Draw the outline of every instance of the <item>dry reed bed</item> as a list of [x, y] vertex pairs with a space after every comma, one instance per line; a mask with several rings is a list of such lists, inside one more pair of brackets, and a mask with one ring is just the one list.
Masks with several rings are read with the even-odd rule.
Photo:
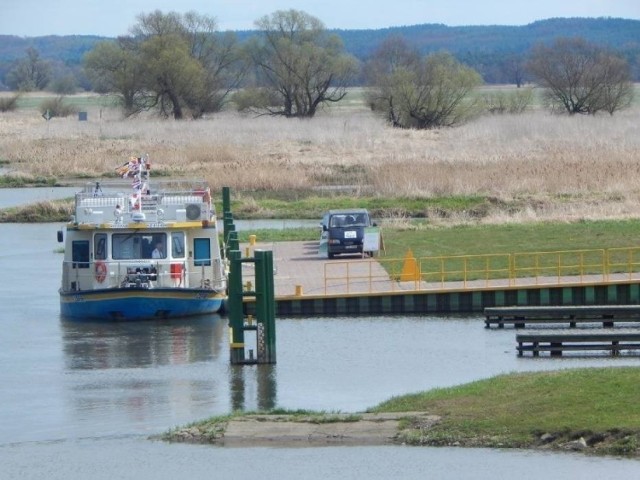
[[[78, 122], [76, 118], [54, 119], [46, 123], [33, 111], [0, 114], [0, 159], [10, 161], [12, 170], [26, 174], [63, 177], [107, 175], [130, 156], [148, 153], [155, 167], [171, 175], [192, 175], [208, 179], [214, 187], [228, 185], [239, 191], [266, 190], [303, 190], [325, 185], [354, 185], [364, 193], [388, 197], [407, 196], [422, 198], [453, 195], [487, 195], [496, 199], [496, 204], [510, 203], [510, 210], [495, 209], [490, 216], [495, 221], [553, 218], [623, 218], [640, 214], [639, 190], [640, 180], [640, 109], [633, 109], [613, 116], [569, 117], [536, 112], [513, 116], [486, 116], [461, 127], [436, 131], [395, 130], [365, 110], [336, 111], [305, 121], [264, 117], [256, 118], [224, 113], [207, 120], [174, 122], [151, 119], [119, 119], [114, 112], [89, 112], [89, 122]], [[522, 207], [513, 209], [514, 201]]]

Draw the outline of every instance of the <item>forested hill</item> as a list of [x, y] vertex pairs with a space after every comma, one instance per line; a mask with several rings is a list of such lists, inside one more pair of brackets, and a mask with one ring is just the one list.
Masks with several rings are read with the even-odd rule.
[[640, 21], [614, 18], [555, 18], [536, 22], [523, 26], [463, 26], [451, 27], [440, 24], [428, 24], [388, 28], [377, 30], [342, 30], [336, 31], [342, 38], [349, 52], [360, 58], [366, 58], [383, 39], [391, 35], [402, 36], [424, 53], [446, 50], [458, 56], [476, 52], [481, 53], [493, 52], [500, 53], [524, 53], [537, 42], [549, 42], [559, 37], [581, 37], [592, 43], [609, 46], [618, 51], [631, 48], [640, 49]]
[[[463, 26], [451, 27], [440, 24], [426, 24], [370, 30], [333, 30], [343, 38], [346, 50], [362, 60], [366, 59], [386, 37], [393, 35], [401, 37], [424, 53], [447, 50], [459, 59], [480, 71], [488, 82], [499, 82], [505, 80], [498, 77], [500, 68], [493, 68], [510, 56], [524, 57], [532, 45], [541, 42], [548, 42], [559, 37], [581, 37], [590, 42], [607, 46], [619, 52], [630, 62], [636, 80], [640, 79], [640, 21], [615, 18], [554, 18], [535, 22], [524, 26]], [[23, 58], [28, 47], [34, 47], [44, 59], [58, 60], [68, 65], [79, 65], [84, 54], [93, 48], [95, 44], [108, 38], [96, 36], [61, 36], [21, 37], [0, 35], [0, 72], [6, 69], [11, 62], [19, 58]], [[254, 35], [255, 31], [237, 31], [237, 35], [242, 40]]]

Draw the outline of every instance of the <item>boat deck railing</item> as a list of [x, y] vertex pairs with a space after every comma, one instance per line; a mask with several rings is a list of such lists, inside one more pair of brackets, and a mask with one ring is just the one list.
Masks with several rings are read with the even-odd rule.
[[208, 261], [203, 258], [201, 265], [195, 265], [191, 262], [155, 259], [151, 260], [139, 260], [115, 261], [77, 262], [67, 261], [63, 262], [63, 270], [62, 291], [75, 291], [116, 288], [196, 288], [217, 289], [226, 287], [225, 280], [220, 273], [219, 278], [213, 278], [215, 271], [222, 272], [220, 260]]
[[81, 224], [90, 224], [101, 225], [107, 223], [115, 226], [142, 221], [151, 222], [190, 221], [209, 220], [215, 216], [215, 210], [211, 202], [210, 191], [208, 187], [198, 186], [188, 190], [171, 190], [155, 189], [144, 192], [135, 193], [131, 191], [131, 187], [120, 183], [109, 186], [98, 184], [92, 188], [87, 187], [75, 195], [75, 222]]

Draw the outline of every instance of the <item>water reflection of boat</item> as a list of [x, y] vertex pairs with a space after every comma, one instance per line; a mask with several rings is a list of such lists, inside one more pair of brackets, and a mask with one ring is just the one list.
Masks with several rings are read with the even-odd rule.
[[94, 322], [66, 320], [61, 322], [66, 368], [72, 370], [91, 370], [145, 368], [166, 365], [179, 365], [210, 361], [220, 355], [226, 333], [226, 325], [216, 313], [186, 320], [182, 319], [162, 320], [147, 322], [125, 322], [113, 324], [98, 321]]
[[[133, 189], [120, 182], [109, 184], [94, 182], [75, 195], [75, 216], [66, 226], [65, 253], [62, 270], [62, 284], [60, 290], [61, 314], [66, 317], [129, 320], [176, 317], [217, 312], [221, 309], [226, 293], [225, 269], [221, 258], [215, 212], [212, 205], [209, 187], [202, 183], [174, 185], [167, 182], [159, 188], [150, 186], [150, 163], [146, 157], [135, 158], [116, 170], [121, 177], [131, 179]], [[63, 232], [59, 232], [59, 241], [63, 241]]]

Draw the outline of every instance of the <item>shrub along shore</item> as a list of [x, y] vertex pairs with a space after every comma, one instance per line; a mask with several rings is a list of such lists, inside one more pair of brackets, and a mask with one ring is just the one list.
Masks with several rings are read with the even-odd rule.
[[[381, 199], [350, 199], [346, 206], [360, 206], [369, 209], [375, 221], [381, 226], [385, 245], [384, 258], [403, 258], [409, 248], [417, 258], [431, 256], [497, 254], [528, 252], [582, 250], [634, 247], [638, 245], [639, 220], [633, 219], [611, 220], [545, 221], [486, 223], [481, 219], [460, 221], [438, 217], [417, 218], [393, 217], [379, 206]], [[323, 212], [338, 205], [343, 205], [341, 198], [320, 203], [315, 197], [305, 202], [301, 200], [290, 204], [281, 201], [276, 208], [273, 200], [233, 201], [232, 208], [235, 219], [277, 218], [282, 219], [318, 219], [318, 226]], [[39, 202], [29, 205], [0, 210], [0, 222], [68, 222], [72, 212], [72, 200]], [[265, 229], [239, 232], [239, 241], [246, 242], [250, 234], [256, 235], [259, 241], [269, 242], [280, 241], [310, 241], [319, 239], [319, 225], [318, 228]], [[457, 211], [457, 207], [451, 207], [448, 211], [451, 217]], [[250, 212], [249, 204], [255, 208]]]

